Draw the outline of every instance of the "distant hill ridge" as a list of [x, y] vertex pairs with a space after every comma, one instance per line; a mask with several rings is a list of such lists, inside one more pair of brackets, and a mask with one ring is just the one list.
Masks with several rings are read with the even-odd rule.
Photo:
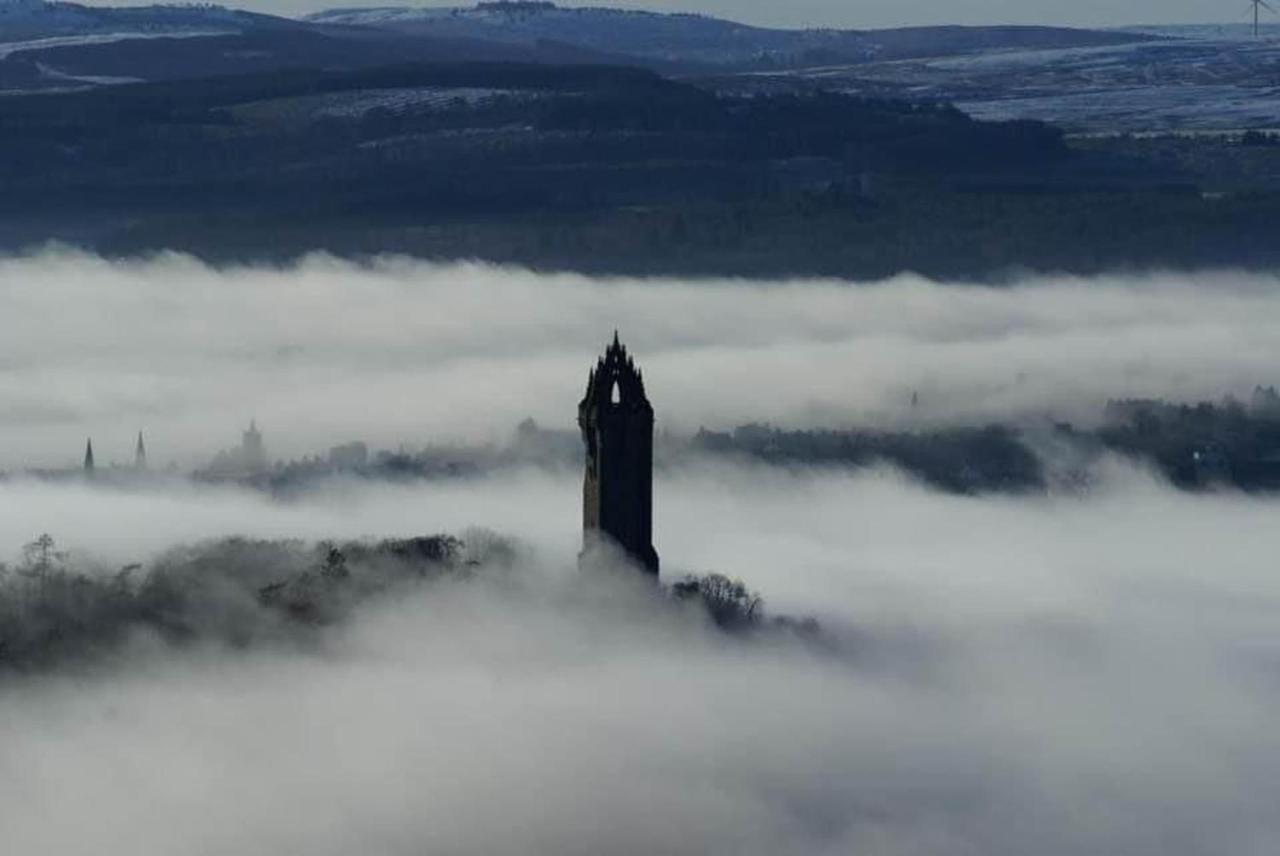
[[419, 7], [401, 6], [333, 9], [309, 15], [304, 19], [316, 23], [352, 25], [441, 37], [484, 39], [520, 43], [553, 41], [596, 50], [656, 60], [689, 62], [717, 66], [787, 66], [850, 63], [899, 58], [910, 58], [1004, 48], [1061, 48], [1111, 45], [1151, 39], [1147, 34], [1026, 26], [959, 27], [955, 26], [918, 27], [883, 30], [811, 29], [780, 29], [754, 26], [705, 15], [585, 6], [560, 6], [545, 0], [491, 0], [467, 7]]
[[211, 4], [174, 4], [122, 7], [98, 7], [69, 2], [45, 2], [41, 0], [0, 0], [0, 43], [59, 36], [88, 35], [111, 31], [154, 34], [166, 31], [179, 32], [216, 25], [221, 28], [234, 27], [245, 28], [272, 25], [290, 28], [303, 28], [304, 24], [275, 16], [233, 9]]
[[207, 4], [104, 7], [38, 0], [0, 0], [0, 93], [58, 90], [137, 80], [166, 80], [261, 72], [284, 68], [353, 69], [400, 62], [506, 61], [563, 64], [638, 65], [666, 74], [707, 74], [823, 68], [888, 60], [943, 56], [993, 50], [1092, 47], [1140, 42], [1158, 38], [1144, 34], [1033, 27], [935, 27], [872, 31], [824, 29], [790, 30], [759, 27], [697, 14], [559, 6], [546, 1], [490, 0], [471, 7], [335, 9], [293, 19]]
[[207, 4], [104, 7], [38, 0], [0, 0], [0, 93], [59, 91], [132, 81], [156, 81], [248, 74], [299, 68], [346, 70], [413, 62], [531, 62], [535, 63], [640, 65], [631, 58], [567, 46], [526, 45], [504, 40], [399, 33], [393, 30], [310, 22]]

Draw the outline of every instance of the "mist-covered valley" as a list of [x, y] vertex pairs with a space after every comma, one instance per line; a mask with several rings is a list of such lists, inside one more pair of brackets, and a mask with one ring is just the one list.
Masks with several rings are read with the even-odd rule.
[[[1280, 748], [1269, 722], [1280, 696], [1280, 588], [1274, 573], [1280, 497], [1231, 489], [1179, 490], [1150, 462], [1105, 451], [1088, 461], [1091, 479], [1023, 494], [943, 493], [895, 466], [794, 465], [697, 451], [658, 461], [653, 533], [664, 567], [658, 586], [624, 565], [580, 570], [582, 470], [536, 459], [456, 477], [390, 481], [336, 473], [282, 499], [247, 483], [186, 478], [255, 417], [275, 458], [299, 457], [357, 438], [379, 448], [504, 444], [520, 419], [571, 432], [587, 373], [616, 327], [642, 370], [661, 438], [761, 421], [797, 430], [868, 426], [907, 432], [999, 422], [1020, 427], [1099, 421], [1110, 398], [1216, 401], [1272, 384], [1280, 318], [1275, 278], [1240, 274], [1031, 279], [1001, 287], [941, 286], [909, 277], [883, 283], [594, 280], [480, 266], [435, 266], [391, 258], [361, 267], [318, 256], [292, 268], [211, 268], [179, 256], [126, 264], [55, 250], [0, 262], [0, 554], [9, 629], [39, 618], [41, 586], [56, 578], [65, 604], [106, 593], [135, 605], [158, 574], [187, 573], [192, 597], [124, 613], [111, 645], [0, 673], [0, 829], [11, 853], [678, 853], [1267, 854], [1280, 833], [1270, 799]], [[687, 573], [737, 578], [765, 598], [760, 630], [734, 633], [668, 590]], [[395, 555], [394, 541], [437, 535], [459, 538], [456, 557], [419, 566]], [[332, 612], [296, 614], [280, 608], [303, 577]], [[145, 430], [153, 478], [124, 479], [137, 431]], [[817, 620], [817, 634], [770, 630], [776, 617]], [[88, 435], [100, 455], [95, 479], [76, 471]], [[22, 549], [45, 532], [56, 541], [47, 554]], [[336, 571], [326, 544], [347, 551]]]

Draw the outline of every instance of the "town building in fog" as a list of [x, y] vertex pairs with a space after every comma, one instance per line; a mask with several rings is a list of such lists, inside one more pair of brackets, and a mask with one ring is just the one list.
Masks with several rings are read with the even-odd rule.
[[269, 468], [269, 461], [262, 433], [256, 424], [256, 420], [251, 420], [249, 427], [243, 432], [239, 447], [221, 451], [214, 458], [207, 469], [197, 474], [201, 477], [219, 480], [245, 480], [252, 479], [267, 472]]
[[362, 470], [368, 466], [370, 457], [368, 446], [363, 442], [355, 441], [331, 447], [328, 454], [328, 462], [331, 469], [338, 470]]
[[1280, 416], [1280, 395], [1274, 386], [1256, 386], [1250, 401], [1250, 413], [1256, 417], [1273, 419]]
[[133, 466], [119, 464], [116, 460], [100, 459], [101, 446], [96, 451], [91, 437], [86, 439], [80, 463], [51, 468], [32, 468], [25, 470], [26, 474], [38, 478], [52, 480], [85, 480], [104, 485], [132, 484], [152, 474], [146, 469], [145, 456], [145, 449], [142, 444], [142, 435], [138, 434], [138, 444], [135, 448], [135, 461]]
[[251, 420], [250, 426], [242, 435], [241, 457], [245, 468], [252, 472], [259, 472], [267, 468], [267, 459], [263, 437], [256, 425], [256, 420]]
[[588, 557], [604, 542], [612, 542], [647, 572], [656, 576], [659, 572], [659, 558], [652, 542], [652, 493], [654, 413], [644, 389], [642, 376], [615, 332], [614, 341], [589, 375], [586, 393], [579, 406], [578, 422], [586, 449], [583, 502], [584, 557]]

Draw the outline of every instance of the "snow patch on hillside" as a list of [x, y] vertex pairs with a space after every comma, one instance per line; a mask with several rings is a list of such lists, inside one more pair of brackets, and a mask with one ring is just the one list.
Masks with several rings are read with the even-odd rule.
[[140, 31], [129, 32], [97, 33], [52, 37], [10, 42], [0, 42], [0, 61], [15, 54], [44, 49], [71, 46], [81, 46], [113, 43], [131, 40], [173, 39], [194, 38], [234, 35], [238, 31], [232, 30], [197, 30], [156, 33]]

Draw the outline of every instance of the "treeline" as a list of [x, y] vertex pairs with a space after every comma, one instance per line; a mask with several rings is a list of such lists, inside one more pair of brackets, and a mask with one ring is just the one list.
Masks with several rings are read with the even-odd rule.
[[1044, 471], [1040, 460], [1022, 441], [1015, 429], [998, 425], [975, 428], [960, 428], [902, 432], [851, 430], [786, 430], [754, 423], [728, 432], [699, 431], [693, 446], [700, 451], [740, 454], [779, 464], [867, 467], [879, 464], [890, 464], [941, 490], [960, 493], [1017, 492], [1044, 488]]
[[1160, 400], [1127, 400], [1110, 402], [1107, 409], [1107, 423], [1093, 435], [1105, 448], [1154, 463], [1173, 483], [1186, 488], [1231, 486], [1246, 490], [1280, 490], [1280, 397], [1274, 388], [1258, 388], [1248, 404], [1229, 398], [1220, 403], [1173, 403]]
[[[43, 534], [24, 547], [20, 562], [0, 565], [0, 672], [34, 672], [57, 666], [101, 664], [128, 653], [131, 642], [158, 640], [174, 648], [195, 644], [241, 649], [266, 645], [305, 646], [324, 628], [350, 620], [361, 606], [409, 592], [414, 587], [446, 580], [468, 582], [483, 574], [503, 573], [518, 567], [519, 553], [512, 541], [485, 530], [472, 530], [460, 538], [447, 535], [392, 540], [310, 544], [302, 542], [230, 538], [171, 549], [148, 564], [111, 569], [60, 550], [52, 536]], [[668, 587], [654, 586], [654, 597], [676, 608], [689, 608], [720, 629], [738, 635], [780, 634], [809, 643], [822, 641], [816, 620], [766, 615], [763, 598], [740, 581], [718, 573], [684, 576]], [[589, 573], [608, 574], [602, 566]]]
[[748, 97], [719, 97], [699, 90], [670, 90], [658, 94], [633, 91], [551, 101], [536, 112], [537, 126], [545, 130], [577, 131], [595, 134], [611, 132], [714, 134], [721, 158], [772, 159], [819, 157], [835, 158], [853, 169], [889, 169], [928, 173], [975, 169], [1000, 169], [1032, 163], [1048, 163], [1065, 158], [1067, 150], [1060, 130], [1034, 121], [979, 122], [948, 105], [865, 98], [827, 92]]
[[1280, 147], [1280, 133], [1273, 133], [1254, 130], [1251, 130], [1244, 133], [1241, 138], [1241, 145], [1245, 146], [1264, 147]]
[[[1082, 486], [1091, 480], [1090, 466], [1103, 454], [1120, 454], [1153, 468], [1174, 485], [1187, 491], [1228, 487], [1249, 491], [1280, 491], [1280, 394], [1272, 387], [1258, 388], [1248, 404], [1229, 398], [1220, 403], [1179, 403], [1153, 399], [1110, 401], [1100, 427], [1084, 429], [1060, 422], [1048, 430], [1056, 446], [1073, 450], [1076, 472], [1054, 472], [1055, 479]], [[704, 452], [745, 456], [775, 464], [864, 468], [887, 463], [935, 488], [954, 493], [1021, 492], [1046, 489], [1049, 481], [1046, 463], [1038, 454], [1039, 443], [1029, 442], [1019, 428], [1004, 425], [919, 431], [815, 430], [787, 430], [753, 423], [727, 432], [701, 430], [693, 441], [693, 449]]]
[[10, 134], [29, 134], [95, 128], [127, 128], [139, 122], [158, 124], [212, 124], [235, 123], [231, 116], [219, 110], [242, 104], [329, 93], [421, 87], [448, 88], [484, 88], [561, 93], [690, 91], [688, 87], [673, 83], [650, 71], [622, 66], [586, 65], [563, 66], [528, 63], [481, 62], [475, 63], [417, 63], [351, 70], [286, 69], [260, 73], [199, 79], [117, 85], [64, 93], [32, 95], [7, 99], [0, 113], [0, 127]]
[[[86, 92], [10, 99], [0, 111], [0, 169], [16, 189], [65, 187], [96, 201], [91, 188], [113, 191], [121, 181], [151, 188], [181, 187], [189, 191], [212, 179], [252, 180], [262, 192], [282, 184], [308, 184], [337, 203], [349, 198], [357, 179], [374, 199], [390, 187], [449, 174], [470, 188], [490, 174], [537, 183], [563, 195], [574, 188], [574, 168], [585, 165], [593, 183], [609, 180], [591, 165], [652, 172], [678, 162], [696, 167], [815, 157], [830, 159], [837, 172], [879, 170], [933, 173], [979, 168], [990, 170], [1063, 159], [1067, 152], [1059, 131], [1035, 122], [979, 123], [949, 107], [873, 100], [826, 93], [745, 98], [721, 97], [635, 69], [588, 66], [565, 67], [477, 64], [400, 67], [345, 73], [288, 72], [200, 81], [120, 86]], [[494, 92], [493, 97], [394, 107], [378, 106], [380, 94], [426, 89]], [[337, 93], [365, 95], [373, 106], [343, 116], [326, 107], [323, 97]], [[736, 173], [700, 192], [715, 197], [738, 186]], [[417, 204], [441, 214], [452, 210], [422, 192]], [[529, 204], [513, 190], [514, 198], [495, 210], [521, 210]], [[249, 210], [261, 210], [263, 199], [248, 197]], [[311, 99], [309, 109], [291, 110], [299, 99]]]
[[359, 605], [413, 583], [470, 575], [476, 567], [510, 561], [514, 550], [508, 542], [487, 533], [475, 533], [465, 541], [446, 536], [335, 545], [233, 538], [170, 550], [148, 565], [133, 564], [114, 570], [61, 551], [47, 533], [25, 546], [20, 562], [0, 567], [0, 669], [33, 670], [60, 663], [108, 658], [138, 636], [157, 638], [169, 644], [212, 643], [238, 648], [257, 644], [297, 642], [313, 629], [343, 620]]

